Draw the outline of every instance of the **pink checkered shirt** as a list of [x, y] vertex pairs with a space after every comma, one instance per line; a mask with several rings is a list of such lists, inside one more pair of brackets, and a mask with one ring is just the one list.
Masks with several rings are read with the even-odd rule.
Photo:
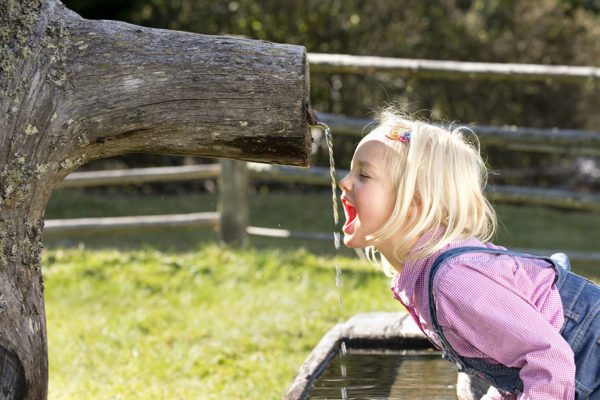
[[[575, 368], [573, 351], [559, 332], [564, 320], [560, 295], [554, 284], [555, 272], [545, 261], [482, 253], [465, 253], [452, 258], [437, 272], [435, 292], [438, 320], [448, 341], [460, 356], [480, 358], [487, 362], [521, 368], [520, 377], [524, 384], [524, 392], [518, 396], [518, 400], [541, 399], [574, 399]], [[482, 244], [478, 239], [469, 239], [464, 241], [452, 243], [426, 259], [406, 262], [402, 272], [392, 278], [392, 289], [395, 298], [403, 304], [425, 335], [439, 348], [439, 342], [433, 330], [430, 318], [428, 296], [428, 277], [432, 264], [440, 253], [448, 249], [461, 246], [481, 246], [504, 249], [489, 243]], [[491, 390], [483, 399], [510, 399], [516, 397]]]

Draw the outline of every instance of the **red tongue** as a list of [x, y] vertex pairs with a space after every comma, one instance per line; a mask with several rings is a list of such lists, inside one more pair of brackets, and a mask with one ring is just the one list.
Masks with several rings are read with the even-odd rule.
[[350, 225], [356, 217], [357, 215], [356, 209], [350, 205], [346, 203], [344, 203], [345, 209], [346, 209], [347, 219], [345, 225], [344, 223], [344, 227], [346, 227]]

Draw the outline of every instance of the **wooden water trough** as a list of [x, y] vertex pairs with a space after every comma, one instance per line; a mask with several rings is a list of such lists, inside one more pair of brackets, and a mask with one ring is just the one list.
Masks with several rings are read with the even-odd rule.
[[[310, 398], [314, 385], [334, 358], [340, 355], [341, 348], [358, 351], [387, 352], [396, 351], [426, 350], [441, 356], [439, 352], [435, 351], [430, 343], [408, 314], [404, 312], [371, 312], [357, 314], [344, 323], [337, 324], [328, 331], [314, 348], [300, 368], [293, 382], [284, 396], [284, 400], [304, 400]], [[482, 382], [473, 379], [464, 374], [457, 374], [456, 390], [458, 400], [480, 399], [487, 391], [489, 387]], [[385, 386], [393, 386], [393, 377], [379, 378], [378, 385]], [[452, 365], [447, 362], [447, 369], [453, 369]]]

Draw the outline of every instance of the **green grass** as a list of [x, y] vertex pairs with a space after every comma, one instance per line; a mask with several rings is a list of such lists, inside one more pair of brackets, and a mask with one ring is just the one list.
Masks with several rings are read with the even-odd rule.
[[[359, 312], [400, 310], [399, 304], [391, 299], [388, 280], [381, 271], [358, 260], [351, 250], [336, 254], [331, 242], [254, 238], [247, 250], [234, 250], [216, 245], [217, 234], [197, 229], [81, 237], [47, 238], [43, 261], [49, 342], [50, 380], [49, 399], [230, 399], [279, 399], [292, 381], [297, 370], [319, 339], [335, 324]], [[503, 224], [496, 243], [512, 247], [598, 251], [600, 215], [563, 212], [551, 209], [502, 205], [497, 210]], [[108, 196], [76, 191], [63, 191], [55, 194], [47, 210], [47, 218], [132, 215], [213, 211], [217, 208], [215, 195], [193, 195], [158, 197], [116, 194]], [[251, 196], [251, 225], [295, 230], [332, 232], [330, 196], [325, 192], [311, 194], [259, 193]], [[335, 287], [335, 263], [342, 267], [344, 283], [341, 291]], [[588, 267], [579, 271], [595, 279], [600, 279], [599, 267]], [[337, 304], [341, 292], [343, 308]]]
[[50, 367], [50, 399], [153, 399], [157, 398], [174, 399], [279, 399], [292, 381], [298, 368], [322, 336], [335, 324], [358, 312], [378, 310], [399, 310], [399, 304], [391, 300], [387, 278], [375, 268], [347, 258], [338, 260], [343, 269], [343, 310], [339, 308], [333, 259], [316, 256], [305, 251], [285, 252], [273, 250], [255, 250], [237, 251], [215, 245], [206, 245], [194, 252], [174, 254], [149, 249], [134, 251], [63, 249], [47, 251], [44, 257]]

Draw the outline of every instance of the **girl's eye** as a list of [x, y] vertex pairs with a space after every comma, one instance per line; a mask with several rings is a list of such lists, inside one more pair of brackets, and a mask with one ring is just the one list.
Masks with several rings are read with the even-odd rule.
[[368, 179], [369, 177], [367, 174], [361, 173], [360, 172], [359, 177], [364, 179]]

